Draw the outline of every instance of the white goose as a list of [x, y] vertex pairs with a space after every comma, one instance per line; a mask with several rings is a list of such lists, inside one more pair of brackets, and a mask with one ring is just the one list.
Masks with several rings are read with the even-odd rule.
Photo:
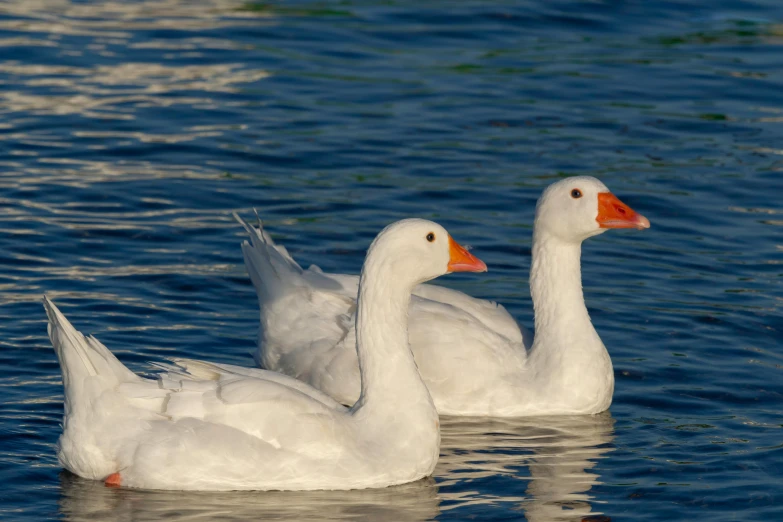
[[[535, 314], [535, 340], [498, 304], [438, 286], [420, 285], [414, 291], [409, 318], [410, 344], [420, 372], [440, 414], [508, 416], [566, 414], [592, 414], [606, 410], [611, 403], [614, 381], [611, 359], [590, 320], [582, 294], [580, 258], [582, 240], [613, 228], [649, 228], [649, 221], [618, 200], [599, 180], [591, 177], [573, 177], [551, 184], [538, 201], [534, 227], [530, 282]], [[281, 246], [275, 245], [269, 234], [242, 221], [253, 241], [242, 245], [246, 266], [257, 292], [261, 311], [257, 361], [262, 367], [287, 374], [308, 383], [345, 404], [353, 404], [360, 392], [360, 375], [355, 350], [355, 331], [353, 325], [358, 280], [356, 276], [323, 273], [316, 265], [304, 271]]]
[[178, 366], [160, 365], [170, 371], [153, 380], [139, 377], [124, 366], [97, 339], [80, 334], [48, 299], [44, 298], [51, 340], [61, 364], [65, 394], [65, 416], [57, 453], [62, 466], [81, 477], [105, 480], [107, 485], [157, 489], [200, 490], [274, 489], [281, 490], [344, 489], [380, 487], [412, 481], [430, 475], [437, 461], [440, 441], [438, 415], [426, 387], [418, 373], [408, 344], [407, 319], [411, 291], [417, 284], [452, 271], [485, 271], [486, 266], [452, 240], [441, 226], [425, 220], [403, 220], [384, 229], [369, 248], [359, 283], [359, 302], [356, 327], [361, 375], [361, 395], [350, 410], [317, 390], [290, 377], [269, 371], [185, 360], [176, 361]]

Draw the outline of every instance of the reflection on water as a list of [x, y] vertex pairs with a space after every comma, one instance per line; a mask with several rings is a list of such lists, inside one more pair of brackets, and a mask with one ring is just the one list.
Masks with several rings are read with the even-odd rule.
[[[60, 115], [77, 114], [84, 117], [105, 119], [109, 118], [133, 120], [136, 106], [147, 107], [166, 107], [177, 104], [205, 108], [215, 104], [208, 96], [167, 98], [165, 94], [189, 91], [237, 93], [240, 85], [255, 82], [269, 76], [265, 70], [247, 70], [240, 64], [196, 65], [167, 66], [156, 64], [137, 63], [95, 67], [90, 69], [80, 68], [33, 66], [21, 65], [15, 62], [0, 63], [0, 75], [7, 75], [19, 87], [18, 91], [7, 89], [0, 93], [5, 111]], [[183, 138], [167, 137], [161, 138], [150, 137], [150, 141], [165, 141], [175, 143]], [[47, 90], [42, 94], [35, 91], [45, 86], [66, 94], [54, 94]], [[105, 137], [100, 133], [76, 133], [81, 137]], [[39, 143], [49, 147], [55, 145], [48, 141]], [[123, 137], [123, 133], [113, 132], [112, 136]], [[134, 133], [125, 133], [127, 138], [135, 137]], [[7, 138], [19, 138], [14, 133]], [[193, 137], [209, 136], [202, 133]], [[50, 78], [54, 75], [58, 76], [55, 81]]]
[[[148, 0], [133, 2], [111, 1], [100, 1], [84, 3], [67, 0], [48, 0], [44, 2], [25, 0], [3, 1], [2, 11], [10, 19], [0, 20], [0, 29], [27, 31], [33, 33], [44, 33], [52, 35], [53, 40], [59, 35], [101, 35], [116, 38], [128, 37], [131, 30], [172, 28], [191, 30], [237, 24], [237, 18], [247, 16], [247, 12], [239, 9], [243, 4], [236, 0]], [[258, 11], [253, 16], [264, 16], [264, 12]], [[219, 18], [231, 16], [230, 22]], [[44, 39], [40, 45], [47, 45]]]
[[612, 449], [610, 445], [614, 437], [613, 420], [608, 414], [600, 417], [583, 417], [553, 424], [541, 429], [545, 433], [549, 431], [553, 433], [550, 439], [540, 438], [541, 445], [533, 449], [535, 454], [529, 465], [530, 475], [536, 478], [528, 484], [527, 494], [531, 500], [524, 506], [528, 521], [579, 520], [588, 514], [600, 514], [602, 511], [593, 511], [589, 491], [595, 485], [600, 483], [598, 474], [590, 471], [596, 464], [596, 460]]
[[[614, 420], [608, 412], [597, 416], [536, 417], [514, 419], [442, 418], [442, 444], [441, 457], [436, 472], [444, 502], [443, 509], [479, 503], [509, 502], [524, 513], [529, 521], [571, 521], [602, 512], [592, 511], [590, 489], [599, 482], [599, 476], [590, 470], [596, 465], [596, 460], [611, 450], [614, 437]], [[503, 487], [493, 491], [503, 495], [472, 493], [467, 483], [499, 476], [506, 478]], [[458, 485], [454, 494], [447, 493], [448, 485]], [[525, 466], [530, 475], [526, 477]]]
[[[602, 455], [611, 449], [614, 421], [608, 413], [596, 416], [509, 419], [442, 418], [443, 448], [434, 477], [401, 486], [379, 489], [346, 491], [205, 493], [106, 489], [101, 482], [81, 479], [66, 472], [61, 473], [60, 513], [69, 521], [92, 520], [157, 520], [175, 516], [185, 520], [297, 519], [340, 519], [353, 516], [368, 520], [429, 520], [448, 510], [479, 505], [484, 509], [498, 509], [525, 514], [529, 521], [573, 521], [593, 513], [589, 491], [599, 477], [590, 471]], [[496, 482], [490, 489], [483, 485], [484, 479]], [[529, 477], [522, 471], [527, 466]]]
[[67, 521], [112, 521], [161, 520], [174, 517], [178, 520], [253, 520], [276, 519], [309, 520], [333, 520], [355, 517], [365, 520], [384, 521], [411, 520], [429, 520], [438, 515], [437, 489], [432, 478], [401, 486], [378, 489], [343, 491], [283, 492], [211, 492], [207, 493], [168, 491], [117, 490], [105, 487], [101, 482], [85, 480], [63, 471], [61, 478], [60, 512]]

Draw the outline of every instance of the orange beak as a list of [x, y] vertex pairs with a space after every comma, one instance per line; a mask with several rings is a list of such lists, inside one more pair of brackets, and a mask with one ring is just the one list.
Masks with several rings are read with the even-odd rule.
[[487, 268], [485, 263], [471, 254], [463, 247], [455, 241], [449, 235], [449, 248], [450, 258], [447, 267], [449, 273], [454, 272], [486, 272]]
[[616, 196], [609, 192], [598, 193], [598, 212], [596, 220], [600, 228], [632, 228], [643, 229], [651, 227], [648, 219], [642, 215], [637, 213], [628, 206], [619, 200]]

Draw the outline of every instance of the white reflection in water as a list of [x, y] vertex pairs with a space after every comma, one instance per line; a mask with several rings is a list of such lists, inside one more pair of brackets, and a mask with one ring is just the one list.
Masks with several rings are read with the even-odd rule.
[[[466, 504], [506, 502], [516, 502], [530, 522], [580, 520], [584, 516], [600, 514], [600, 511], [592, 511], [590, 489], [599, 482], [599, 476], [589, 471], [604, 454], [612, 450], [611, 445], [614, 438], [614, 420], [609, 413], [594, 416], [531, 417], [514, 419], [442, 418], [442, 443], [441, 458], [435, 472], [441, 486], [461, 481], [460, 492], [470, 492], [470, 486], [464, 482], [500, 474], [510, 479], [503, 482], [502, 495], [498, 495], [496, 490], [475, 494], [457, 493], [453, 495], [440, 495], [447, 504], [454, 503], [457, 507]], [[519, 487], [514, 487], [513, 480], [519, 480]], [[526, 466], [529, 474], [523, 473]]]
[[128, 31], [146, 29], [164, 29], [169, 28], [195, 30], [237, 25], [238, 19], [249, 18], [247, 24], [257, 23], [257, 18], [269, 16], [269, 13], [248, 11], [240, 8], [246, 3], [242, 0], [147, 0], [130, 2], [116, 1], [77, 2], [70, 0], [4, 0], [2, 7], [6, 19], [0, 21], [0, 29], [58, 35], [92, 35], [115, 39], [129, 37]]
[[[0, 167], [5, 168], [0, 173], [0, 189], [26, 188], [55, 183], [75, 188], [90, 188], [93, 184], [115, 180], [121, 178], [125, 181], [154, 178], [159, 179], [187, 179], [210, 180], [219, 177], [219, 171], [211, 170], [187, 164], [163, 164], [143, 161], [124, 161], [116, 162], [59, 158], [41, 158], [33, 167], [16, 162], [0, 161]], [[0, 190], [0, 203], [13, 202], [18, 206], [38, 209], [60, 214], [66, 212], [60, 206], [44, 204], [39, 200], [21, 200], [13, 198], [4, 198]], [[1, 214], [0, 221], [4, 218], [6, 214]], [[203, 212], [211, 212], [207, 209], [199, 210]]]
[[[2, 113], [24, 112], [59, 115], [79, 114], [85, 117], [103, 119], [133, 119], [135, 107], [166, 107], [174, 105], [210, 106], [215, 103], [209, 96], [185, 96], [172, 99], [162, 95], [183, 92], [220, 93], [238, 93], [242, 85], [253, 83], [270, 76], [265, 70], [248, 69], [242, 64], [196, 65], [166, 65], [146, 63], [130, 63], [90, 68], [78, 68], [26, 66], [13, 62], [0, 63], [0, 73], [13, 77], [13, 83], [22, 86], [20, 90], [5, 89], [2, 93]], [[35, 87], [56, 87], [65, 94], [35, 93]]]
[[[216, 104], [208, 94], [240, 92], [246, 86], [269, 76], [265, 70], [251, 68], [238, 56], [236, 63], [182, 64], [173, 59], [179, 57], [198, 58], [208, 51], [253, 49], [250, 45], [219, 38], [204, 38], [197, 31], [224, 28], [257, 27], [262, 19], [272, 21], [268, 13], [243, 10], [242, 0], [154, 0], [135, 2], [98, 2], [86, 4], [81, 2], [16, 0], [2, 3], [3, 17], [0, 21], [0, 47], [35, 45], [58, 48], [60, 56], [90, 56], [119, 57], [110, 64], [86, 58], [81, 61], [92, 66], [45, 65], [9, 59], [0, 62], [0, 78], [6, 86], [0, 94], [0, 113], [31, 113], [41, 115], [80, 115], [88, 118], [134, 120], [136, 108], [187, 105], [200, 108], [211, 108]], [[163, 63], [131, 59], [126, 55], [129, 49], [167, 50]], [[170, 38], [154, 38], [146, 33], [152, 30], [173, 30], [179, 33], [174, 45]], [[31, 38], [15, 35], [25, 32], [33, 33]], [[41, 38], [41, 34], [50, 34], [49, 40]], [[143, 42], [132, 41], [142, 35]], [[197, 97], [188, 93], [201, 92]], [[165, 96], [174, 93], [187, 95]]]
[[160, 520], [171, 518], [178, 520], [258, 520], [273, 519], [318, 520], [353, 518], [377, 521], [430, 520], [439, 514], [437, 488], [431, 478], [396, 487], [376, 489], [340, 491], [284, 492], [222, 492], [208, 493], [169, 491], [116, 490], [104, 487], [101, 482], [84, 480], [63, 472], [61, 478], [60, 512], [67, 521], [113, 521]]
[[[507, 509], [522, 513], [532, 522], [555, 521], [575, 521], [601, 512], [592, 510], [590, 489], [599, 482], [599, 476], [590, 471], [604, 454], [611, 450], [614, 421], [609, 414], [594, 416], [507, 419], [442, 418], [443, 447], [434, 477], [401, 486], [378, 489], [346, 491], [286, 492], [178, 492], [106, 489], [101, 482], [84, 480], [65, 472], [61, 474], [60, 514], [68, 521], [104, 521], [156, 520], [175, 517], [179, 520], [205, 520], [290, 519], [294, 520], [354, 518], [373, 521], [430, 520], [445, 511], [457, 516], [461, 507], [477, 504], [508, 504]], [[503, 480], [494, 481], [490, 490], [481, 484], [481, 479], [497, 476]]]

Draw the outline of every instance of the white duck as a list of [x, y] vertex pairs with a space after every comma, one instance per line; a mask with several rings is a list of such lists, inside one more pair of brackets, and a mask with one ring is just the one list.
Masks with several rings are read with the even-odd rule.
[[[409, 318], [410, 344], [420, 372], [440, 414], [508, 416], [566, 414], [594, 414], [609, 408], [615, 383], [610, 357], [590, 320], [582, 294], [580, 258], [582, 240], [613, 228], [649, 228], [649, 221], [618, 200], [601, 181], [591, 177], [573, 177], [551, 184], [538, 201], [534, 227], [530, 282], [535, 314], [535, 341], [501, 305], [438, 286], [420, 285], [414, 291]], [[323, 273], [316, 265], [305, 271], [265, 231], [253, 228], [241, 219], [253, 241], [242, 245], [246, 266], [258, 294], [261, 312], [257, 362], [262, 367], [284, 373], [310, 384], [345, 404], [353, 404], [360, 392], [360, 373], [354, 348], [355, 331], [353, 327], [358, 277]]]
[[361, 397], [350, 410], [317, 390], [290, 377], [273, 372], [187, 360], [176, 360], [178, 366], [160, 365], [170, 371], [153, 380], [139, 377], [124, 366], [97, 339], [80, 334], [48, 299], [44, 298], [51, 340], [61, 364], [65, 394], [64, 430], [59, 442], [58, 457], [63, 466], [81, 477], [106, 480], [106, 485], [157, 489], [224, 490], [253, 489], [302, 490], [382, 487], [416, 480], [430, 474], [437, 462], [440, 441], [438, 415], [427, 388], [418, 373], [408, 344], [407, 319], [411, 291], [417, 284], [452, 271], [486, 271], [486, 266], [452, 240], [443, 227], [425, 220], [403, 220], [384, 229], [369, 248], [359, 283], [359, 302], [356, 325], [361, 376]]

